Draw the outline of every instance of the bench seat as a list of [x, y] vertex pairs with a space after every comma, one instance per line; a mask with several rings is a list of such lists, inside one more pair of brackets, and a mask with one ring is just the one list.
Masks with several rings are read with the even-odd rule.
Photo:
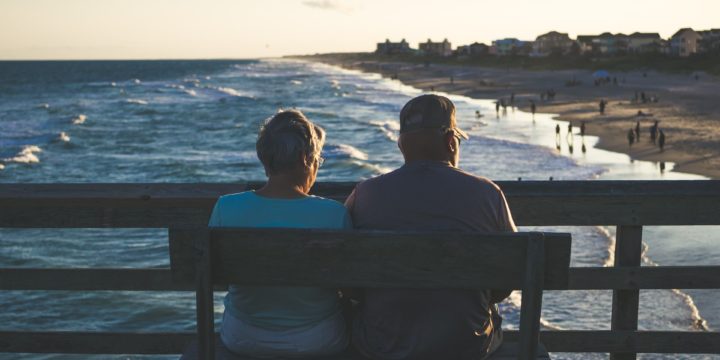
[[[488, 360], [516, 360], [518, 357], [519, 347], [519, 343], [505, 341], [502, 345]], [[227, 349], [217, 337], [215, 343], [215, 360], [258, 360], [256, 358], [234, 354]], [[312, 359], [323, 360], [368, 360], [354, 350], [350, 349], [341, 354], [328, 357], [318, 357]], [[181, 357], [180, 360], [198, 360], [198, 345], [197, 341], [193, 341]], [[550, 360], [550, 357], [544, 345], [539, 342], [537, 360]], [[293, 358], [293, 360], [297, 360], [299, 358]], [[280, 358], [272, 358], [277, 360]]]

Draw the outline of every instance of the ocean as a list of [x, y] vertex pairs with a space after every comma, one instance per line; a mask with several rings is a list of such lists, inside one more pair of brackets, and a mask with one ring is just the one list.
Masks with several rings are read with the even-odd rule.
[[[399, 128], [398, 113], [405, 102], [422, 91], [393, 80], [322, 64], [284, 59], [187, 61], [0, 62], [0, 183], [238, 182], [264, 179], [264, 172], [255, 155], [254, 144], [260, 124], [279, 109], [297, 108], [326, 129], [325, 163], [319, 172], [318, 181], [358, 181], [387, 172], [403, 164], [396, 143]], [[530, 114], [511, 109], [496, 116], [493, 101], [448, 95], [456, 103], [459, 126], [472, 136], [461, 145], [461, 168], [497, 180], [585, 180], [608, 179], [637, 180], [704, 179], [698, 175], [674, 173], [670, 162], [663, 173], [657, 163], [631, 160], [628, 156], [596, 149], [597, 138], [567, 133], [567, 123], [554, 121], [552, 114]], [[0, 291], [0, 330], [153, 331], [192, 331], [194, 327], [194, 294], [176, 292], [55, 292]], [[168, 267], [166, 231], [149, 229], [0, 229], [0, 267]], [[720, 328], [720, 290], [649, 290], [641, 292], [640, 329], [697, 331]], [[657, 226], [644, 228], [644, 265], [717, 265], [720, 248], [712, 243], [720, 236], [720, 227], [684, 227]], [[602, 330], [610, 329], [611, 291], [567, 291], [545, 293], [542, 325], [549, 329]], [[614, 228], [598, 227], [547, 227], [543, 230], [568, 231], [573, 234], [572, 266], [601, 266], [612, 264]], [[501, 305], [506, 328], [517, 328], [520, 295], [514, 294]], [[73, 359], [73, 355], [0, 354], [0, 359]], [[720, 356], [686, 355], [645, 355], [641, 358], [696, 359], [720, 359]], [[557, 354], [558, 359], [608, 358], [604, 355]], [[100, 356], [96, 359], [177, 358], [164, 356]], [[560, 143], [556, 143], [555, 125], [561, 125]], [[221, 294], [217, 294], [216, 311], [222, 312]]]

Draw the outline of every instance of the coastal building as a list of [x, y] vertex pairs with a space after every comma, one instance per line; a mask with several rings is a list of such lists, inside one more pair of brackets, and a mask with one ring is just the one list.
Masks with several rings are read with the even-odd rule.
[[579, 50], [580, 54], [591, 54], [600, 52], [596, 42], [594, 41], [599, 37], [595, 35], [578, 35], [576, 40]]
[[423, 43], [419, 43], [419, 49], [422, 54], [438, 56], [447, 57], [452, 55], [452, 47], [450, 42], [446, 39], [441, 42], [434, 42], [430, 39]]
[[662, 45], [663, 41], [658, 33], [644, 33], [636, 32], [626, 37], [627, 52], [632, 53], [639, 53], [660, 52], [662, 49]]
[[504, 39], [496, 40], [492, 42], [492, 46], [490, 48], [490, 53], [494, 55], [500, 56], [515, 55], [523, 55], [527, 56], [532, 52], [533, 48], [533, 42], [529, 41], [522, 41], [515, 38], [506, 38]]
[[676, 56], [687, 57], [693, 54], [698, 53], [702, 36], [691, 28], [684, 28], [677, 31], [670, 39], [670, 54]]
[[487, 44], [481, 43], [475, 42], [475, 43], [468, 45], [458, 46], [456, 50], [455, 49], [455, 54], [459, 56], [471, 56], [469, 57], [486, 55], [490, 52], [490, 48]]
[[622, 33], [614, 34], [607, 32], [605, 32], [596, 37], [593, 41], [597, 48], [600, 54], [607, 55], [621, 55], [626, 53], [627, 51], [628, 36]]
[[699, 31], [698, 34], [702, 37], [700, 45], [700, 52], [711, 52], [720, 53], [720, 29], [709, 29], [711, 30]]
[[570, 53], [573, 47], [574, 43], [570, 38], [567, 33], [561, 33], [556, 31], [552, 31], [537, 37], [533, 45], [533, 55], [538, 56], [546, 56], [552, 54], [565, 54]]
[[413, 51], [410, 47], [408, 42], [404, 39], [399, 42], [392, 42], [388, 39], [384, 42], [377, 43], [377, 45], [375, 53], [378, 54], [388, 55], [401, 54], [411, 53]]

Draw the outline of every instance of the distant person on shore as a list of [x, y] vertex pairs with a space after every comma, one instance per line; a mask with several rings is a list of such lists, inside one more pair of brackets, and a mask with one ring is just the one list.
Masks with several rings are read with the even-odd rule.
[[[325, 138], [324, 130], [311, 122], [300, 111], [290, 110], [277, 113], [262, 126], [257, 139], [256, 147], [257, 155], [269, 179], [259, 190], [221, 196], [215, 205], [209, 223], [209, 227], [258, 227], [338, 229], [351, 228], [350, 218], [345, 208], [338, 202], [307, 194], [315, 181], [318, 169], [322, 163], [321, 152]], [[348, 347], [349, 337], [336, 289], [305, 287], [262, 287], [229, 285], [229, 290], [224, 300], [225, 308], [220, 333], [221, 342], [232, 352], [243, 355], [256, 357], [317, 357], [341, 353]]]
[[659, 123], [656, 119], [654, 123], [651, 127], [650, 132], [650, 139], [652, 144], [656, 144], [657, 134], [658, 136]]
[[572, 146], [573, 142], [574, 144], [573, 133], [573, 127], [572, 123], [568, 123], [568, 131], [566, 136], [566, 140], [569, 146]]
[[638, 141], [639, 143], [640, 135], [640, 122], [638, 121], [636, 122], [635, 131], [635, 135], [636, 141]]
[[635, 141], [634, 131], [632, 128], [628, 131], [627, 135], [627, 139], [630, 147], [632, 146]]
[[531, 100], [530, 102], [530, 106], [531, 112], [533, 115], [534, 116], [536, 112], [536, 106], [535, 102]]
[[515, 92], [511, 93], [510, 101], [510, 105], [513, 106], [515, 105], [515, 93], [513, 93]]
[[499, 114], [500, 108], [501, 104], [500, 106], [500, 100], [498, 99], [495, 103], [496, 113]]
[[585, 136], [586, 122], [584, 121], [581, 122], [580, 131], [581, 137], [583, 137]]
[[[461, 140], [468, 136], [456, 126], [454, 103], [445, 97], [434, 95], [422, 95], [409, 101], [400, 112], [400, 133], [398, 145], [406, 163], [392, 172], [359, 183], [348, 198], [346, 204], [356, 228], [386, 230], [511, 232], [517, 231], [501, 188], [488, 179], [470, 174], [458, 168]], [[449, 289], [435, 290], [368, 288], [361, 299], [360, 309], [353, 324], [353, 345], [363, 356], [377, 360], [404, 359], [483, 359], [499, 347], [502, 341], [501, 319], [496, 304], [509, 295], [511, 291], [499, 290]]]
[[557, 124], [555, 128], [555, 131], [556, 147], [559, 151], [561, 147], [561, 133], [560, 135], [561, 129], [559, 124]]
[[605, 110], [607, 103], [604, 99], [600, 99], [602, 100], [599, 103], [599, 113], [604, 116]]
[[664, 151], [665, 141], [665, 134], [663, 130], [661, 129], [660, 128], [659, 133], [658, 144], [660, 148], [661, 153], [662, 152]]

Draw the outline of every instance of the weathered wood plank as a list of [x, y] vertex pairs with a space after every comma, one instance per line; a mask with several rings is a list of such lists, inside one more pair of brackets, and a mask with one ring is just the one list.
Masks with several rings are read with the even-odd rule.
[[[363, 287], [477, 288], [480, 283], [486, 288], [522, 288], [526, 253], [527, 233], [515, 234], [445, 233], [420, 233], [365, 231], [333, 231], [298, 229], [225, 229], [213, 229], [213, 252], [217, 255], [213, 262], [216, 281], [252, 285], [354, 286]], [[549, 289], [567, 289], [570, 243], [570, 235], [547, 233], [546, 238], [546, 265], [546, 284]], [[192, 236], [179, 229], [170, 229], [172, 267], [175, 281], [188, 281], [194, 277], [194, 256], [190, 242]], [[519, 266], [508, 269], [508, 262]]]
[[[639, 267], [641, 262], [642, 252], [642, 226], [633, 226], [626, 225], [617, 227], [615, 251], [615, 267]], [[611, 330], [636, 330], [638, 325], [639, 297], [639, 290], [613, 290], [611, 326]], [[631, 360], [636, 359], [636, 353], [612, 353], [610, 356], [611, 360]]]
[[[129, 227], [148, 228], [206, 224], [213, 205], [218, 196], [259, 187], [261, 183], [256, 182], [243, 184], [0, 184], [0, 227]], [[720, 225], [720, 219], [720, 181], [557, 181], [547, 182], [525, 181], [497, 182], [505, 191], [516, 222], [520, 225]], [[312, 193], [342, 201], [350, 193], [355, 183], [317, 183]]]
[[544, 275], [546, 266], [552, 266], [554, 265], [545, 263], [545, 236], [541, 233], [534, 233], [529, 236], [527, 248], [526, 264], [525, 269], [525, 277], [522, 292], [520, 327], [519, 352], [518, 359], [525, 360], [531, 360], [537, 357], [537, 353], [539, 337], [543, 290], [545, 279]]
[[[113, 290], [128, 291], [195, 291], [194, 283], [190, 282], [173, 281], [170, 268], [137, 269], [121, 268], [0, 268], [0, 290], [62, 290], [95, 291]], [[618, 268], [609, 267], [587, 268], [570, 268], [568, 290], [643, 289], [720, 289], [720, 266], [671, 266], [665, 267]], [[216, 292], [226, 290], [226, 286], [215, 285]]]
[[[698, 354], [720, 354], [720, 332], [690, 332], [668, 331], [542, 331], [540, 337], [541, 341], [550, 352], [589, 352], [612, 353], [675, 353]], [[514, 332], [505, 332], [508, 340], [517, 339], [518, 334]]]
[[0, 331], [0, 353], [60, 353], [83, 354], [180, 354], [189, 343], [196, 338], [196, 334], [191, 332], [164, 332], [142, 333], [118, 332], [114, 333], [88, 332], [33, 332], [11, 331]]
[[[119, 354], [181, 354], [184, 350], [196, 337], [195, 332], [139, 333], [57, 332], [0, 331], [0, 352], [34, 353]], [[540, 336], [541, 341], [550, 352], [594, 352], [598, 353], [617, 352], [711, 354], [720, 354], [720, 332], [675, 332], [653, 331], [541, 331]], [[518, 331], [504, 331], [506, 341], [517, 341], [519, 336]]]
[[720, 266], [660, 266], [658, 267], [592, 267], [570, 268], [568, 289], [577, 290], [629, 289], [720, 289]]

